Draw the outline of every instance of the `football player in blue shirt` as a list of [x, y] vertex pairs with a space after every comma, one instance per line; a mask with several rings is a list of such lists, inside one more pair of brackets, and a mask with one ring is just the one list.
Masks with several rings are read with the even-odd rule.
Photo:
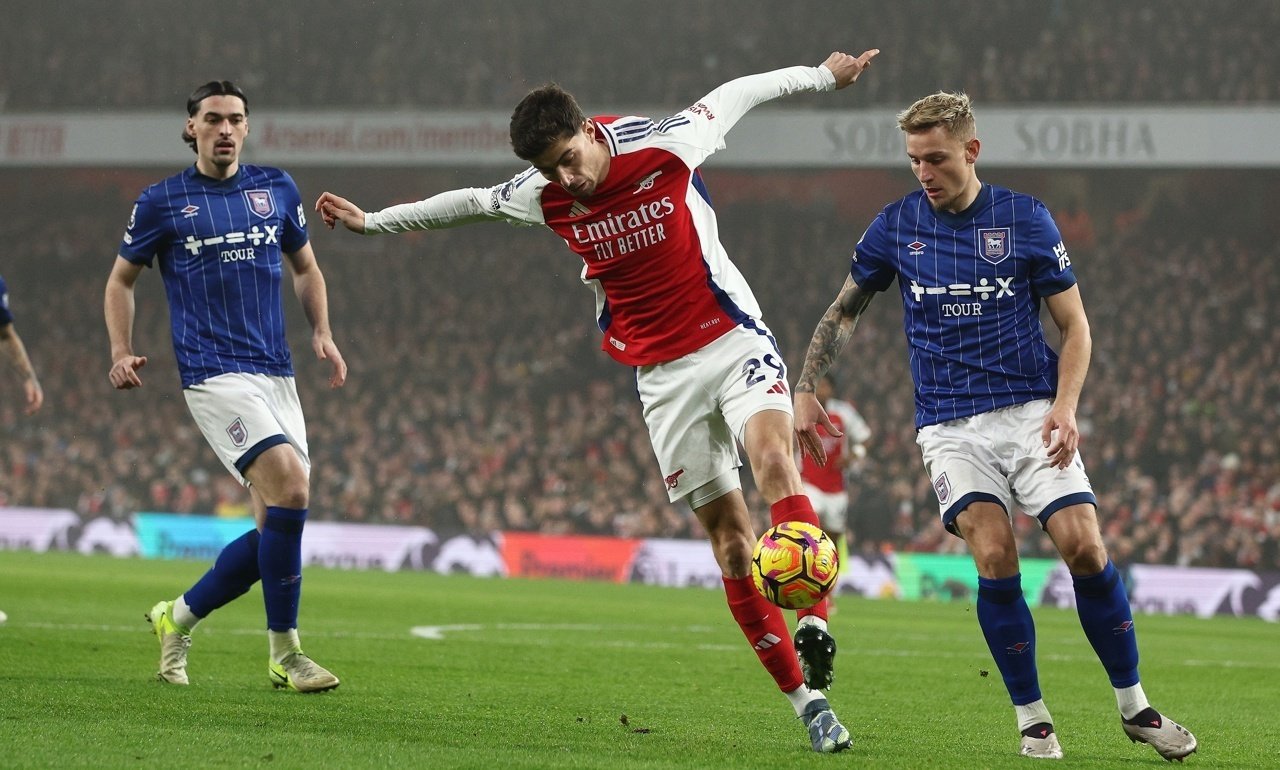
[[43, 402], [43, 391], [24, 344], [16, 329], [13, 316], [10, 310], [8, 288], [2, 276], [0, 276], [0, 347], [5, 353], [20, 376], [23, 386], [26, 404], [24, 412], [29, 415], [38, 411]]
[[[825, 462], [816, 426], [838, 435], [815, 395], [816, 383], [851, 336], [872, 296], [898, 282], [915, 391], [917, 438], [946, 529], [967, 541], [979, 575], [976, 616], [1012, 699], [1022, 735], [1022, 755], [1059, 759], [1063, 754], [1038, 684], [1034, 624], [1021, 588], [1019, 560], [1011, 520], [1015, 507], [1040, 520], [1072, 574], [1079, 619], [1115, 690], [1124, 732], [1130, 739], [1151, 744], [1164, 759], [1179, 759], [1197, 750], [1192, 734], [1151, 707], [1140, 684], [1134, 624], [1126, 591], [1101, 539], [1096, 513], [1096, 500], [1077, 450], [1080, 438], [1075, 413], [1092, 351], [1089, 325], [1068, 254], [1047, 207], [1032, 197], [979, 181], [974, 167], [981, 148], [968, 96], [939, 92], [918, 101], [898, 116], [911, 166], [922, 188], [889, 205], [875, 218], [855, 248], [849, 278], [815, 329], [795, 391], [795, 427], [802, 450]], [[1062, 338], [1058, 354], [1046, 343], [1039, 312], [1043, 300]]]
[[279, 169], [242, 164], [238, 160], [249, 131], [247, 99], [231, 81], [211, 81], [191, 93], [183, 138], [198, 156], [195, 165], [144, 190], [135, 205], [105, 291], [105, 314], [111, 347], [110, 382], [120, 391], [141, 387], [140, 371], [148, 359], [133, 350], [134, 285], [143, 268], [158, 264], [168, 300], [173, 344], [187, 404], [202, 432], [228, 470], [250, 490], [258, 525], [227, 546], [206, 574], [176, 600], [158, 602], [147, 615], [161, 644], [160, 680], [185, 685], [190, 632], [208, 614], [240, 596], [261, 579], [270, 648], [268, 672], [273, 685], [308, 692], [334, 689], [340, 680], [302, 653], [296, 629], [301, 587], [301, 537], [308, 507], [310, 465], [304, 420], [295, 386], [290, 352], [285, 335], [281, 289], [285, 266], [312, 330], [312, 348], [317, 357], [331, 364], [330, 387], [342, 387], [348, 370], [330, 331], [325, 281], [309, 242], [299, 191], [290, 176]]

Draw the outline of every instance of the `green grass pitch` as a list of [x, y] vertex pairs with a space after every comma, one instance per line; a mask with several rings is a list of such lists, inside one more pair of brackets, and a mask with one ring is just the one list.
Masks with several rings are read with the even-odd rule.
[[[0, 551], [0, 606], [10, 617], [0, 628], [0, 767], [565, 768], [1029, 767], [1021, 756], [1012, 712], [969, 605], [842, 599], [830, 625], [840, 645], [832, 703], [855, 738], [852, 750], [832, 757], [812, 754], [804, 731], [747, 646], [717, 591], [592, 583], [307, 569], [302, 613], [303, 648], [344, 680], [335, 692], [306, 696], [270, 688], [262, 606], [256, 589], [197, 628], [190, 658], [191, 687], [166, 686], [153, 680], [159, 649], [142, 615], [157, 600], [175, 596], [203, 572], [205, 564]], [[1220, 768], [1280, 768], [1280, 627], [1255, 620], [1139, 616], [1143, 682], [1153, 703], [1197, 733], [1201, 749], [1187, 764]], [[1120, 730], [1109, 685], [1071, 612], [1040, 608], [1037, 612], [1041, 681], [1067, 756], [1059, 766], [1135, 768], [1165, 765], [1149, 747], [1129, 743]]]

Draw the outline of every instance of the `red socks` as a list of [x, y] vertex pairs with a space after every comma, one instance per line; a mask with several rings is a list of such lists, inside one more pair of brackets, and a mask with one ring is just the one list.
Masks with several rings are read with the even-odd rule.
[[[799, 521], [821, 528], [819, 520], [807, 495], [800, 494], [780, 499], [771, 506], [771, 525], [776, 525], [785, 521]], [[797, 611], [797, 618], [803, 618], [811, 615], [815, 615], [825, 621], [829, 615], [829, 599], [825, 598], [812, 608]]]
[[771, 525], [776, 525], [785, 521], [799, 521], [821, 528], [820, 523], [809, 499], [806, 495], [800, 494], [780, 499], [771, 506]]
[[765, 600], [755, 588], [750, 577], [735, 579], [723, 578], [728, 605], [733, 616], [764, 666], [784, 693], [794, 691], [803, 684], [803, 678], [797, 657], [782, 610]]

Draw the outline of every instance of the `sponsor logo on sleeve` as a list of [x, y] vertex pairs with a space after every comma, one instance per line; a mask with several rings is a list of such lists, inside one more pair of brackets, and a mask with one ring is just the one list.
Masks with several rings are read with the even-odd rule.
[[694, 105], [687, 110], [688, 113], [694, 115], [702, 115], [708, 120], [715, 120], [715, 115], [705, 103], [699, 102]]
[[1064, 243], [1060, 241], [1053, 247], [1053, 251], [1058, 263], [1058, 271], [1063, 272], [1072, 264]]

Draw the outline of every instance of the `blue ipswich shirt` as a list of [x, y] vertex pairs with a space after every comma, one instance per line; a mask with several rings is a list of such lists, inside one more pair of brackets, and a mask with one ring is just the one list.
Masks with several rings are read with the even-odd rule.
[[136, 201], [119, 253], [130, 262], [150, 266], [157, 256], [169, 305], [173, 344], [184, 389], [226, 372], [245, 372], [292, 377], [292, 364], [285, 333], [281, 288], [284, 255], [305, 247], [308, 237], [299, 191], [291, 177], [280, 169], [241, 164], [235, 176], [220, 182], [197, 172], [194, 166], [147, 188]]
[[2, 276], [0, 276], [0, 326], [10, 325], [14, 320], [9, 307], [9, 299], [7, 286]]
[[907, 337], [915, 391], [916, 429], [1055, 395], [1057, 384], [1057, 354], [1046, 342], [1039, 316], [1040, 300], [1068, 289], [1077, 283], [1059, 230], [1045, 206], [1035, 198], [997, 186], [984, 185], [976, 200], [961, 214], [933, 210], [921, 189], [886, 207], [873, 221], [856, 246], [850, 273], [857, 286], [869, 291], [884, 291], [897, 277], [904, 306], [904, 329]]

